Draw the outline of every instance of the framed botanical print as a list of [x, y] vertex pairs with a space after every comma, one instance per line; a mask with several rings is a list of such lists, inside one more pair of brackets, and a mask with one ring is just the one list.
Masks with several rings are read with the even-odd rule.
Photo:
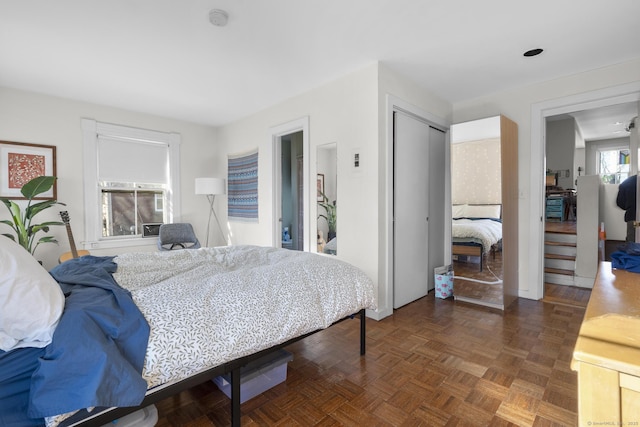
[[[56, 146], [4, 141], [0, 141], [0, 197], [4, 197], [12, 199], [25, 199], [20, 190], [24, 184], [28, 182], [32, 179], [41, 176], [56, 176]], [[55, 182], [53, 187], [47, 192], [41, 194], [33, 199], [43, 200], [50, 199], [56, 199], [57, 195], [57, 186]]]

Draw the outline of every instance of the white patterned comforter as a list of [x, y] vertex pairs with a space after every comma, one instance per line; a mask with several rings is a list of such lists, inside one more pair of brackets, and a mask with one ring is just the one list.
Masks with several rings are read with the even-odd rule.
[[482, 242], [483, 248], [483, 253], [486, 254], [490, 252], [491, 246], [499, 242], [502, 238], [502, 223], [488, 219], [479, 219], [475, 220], [467, 219], [454, 219], [452, 226], [452, 238], [469, 239], [467, 238], [477, 239]]
[[151, 330], [143, 374], [149, 388], [183, 379], [214, 366], [267, 348], [312, 331], [330, 326], [334, 322], [364, 308], [376, 309], [373, 285], [370, 279], [360, 270], [344, 262], [320, 255], [272, 248], [249, 246], [232, 246], [221, 248], [207, 248], [166, 252], [133, 253], [117, 256], [118, 271], [113, 276], [119, 284], [132, 292], [134, 300], [150, 324]]

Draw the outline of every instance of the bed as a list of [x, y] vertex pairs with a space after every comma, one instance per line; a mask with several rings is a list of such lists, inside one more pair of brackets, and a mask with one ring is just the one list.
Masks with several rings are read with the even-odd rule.
[[482, 269], [483, 257], [500, 249], [502, 237], [501, 205], [497, 204], [487, 205], [476, 205], [462, 204], [453, 206], [452, 215], [452, 254], [456, 256], [463, 256], [467, 257], [472, 256], [479, 257], [480, 261], [480, 272]]
[[[64, 310], [54, 326], [51, 343], [38, 347], [22, 347], [0, 352], [0, 425], [46, 425], [51, 426], [100, 425], [222, 374], [231, 372], [232, 394], [232, 424], [240, 425], [240, 368], [252, 360], [330, 326], [336, 322], [360, 316], [360, 352], [364, 355], [365, 309], [376, 308], [373, 284], [363, 272], [333, 257], [280, 249], [251, 246], [233, 246], [221, 248], [123, 254], [116, 257], [84, 257], [66, 262], [51, 271], [65, 297]], [[84, 408], [97, 407], [89, 414]]]

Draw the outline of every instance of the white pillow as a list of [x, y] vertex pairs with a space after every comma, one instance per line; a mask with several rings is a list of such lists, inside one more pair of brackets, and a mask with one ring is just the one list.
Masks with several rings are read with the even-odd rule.
[[501, 218], [501, 207], [500, 203], [495, 205], [468, 205], [466, 208], [465, 216], [469, 218], [494, 218], [498, 219]]
[[460, 204], [462, 205], [453, 205], [452, 208], [452, 218], [462, 218], [466, 217], [466, 210], [468, 205], [464, 204]]
[[64, 308], [65, 298], [58, 284], [30, 253], [9, 238], [0, 235], [0, 349], [6, 351], [23, 347], [44, 347], [50, 343], [54, 332]]

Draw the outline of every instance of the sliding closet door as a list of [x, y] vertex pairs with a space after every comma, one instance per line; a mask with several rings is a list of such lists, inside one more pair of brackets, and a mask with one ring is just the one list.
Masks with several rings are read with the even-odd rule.
[[[428, 272], [427, 277], [429, 291], [435, 288], [435, 282], [433, 272], [436, 267], [443, 266], [445, 261], [445, 248], [444, 244], [445, 238], [445, 209], [444, 205], [445, 201], [445, 177], [446, 173], [445, 162], [446, 141], [445, 132], [430, 126], [429, 131], [429, 177], [428, 181], [429, 189], [429, 210], [428, 215], [429, 219], [428, 248]], [[450, 252], [450, 245], [448, 249]]]
[[429, 140], [430, 128], [427, 124], [397, 111], [394, 115], [394, 185], [393, 189], [394, 199], [394, 255], [393, 259], [394, 281], [393, 307], [397, 308], [424, 296], [428, 293], [429, 276], [428, 229], [429, 195]]

